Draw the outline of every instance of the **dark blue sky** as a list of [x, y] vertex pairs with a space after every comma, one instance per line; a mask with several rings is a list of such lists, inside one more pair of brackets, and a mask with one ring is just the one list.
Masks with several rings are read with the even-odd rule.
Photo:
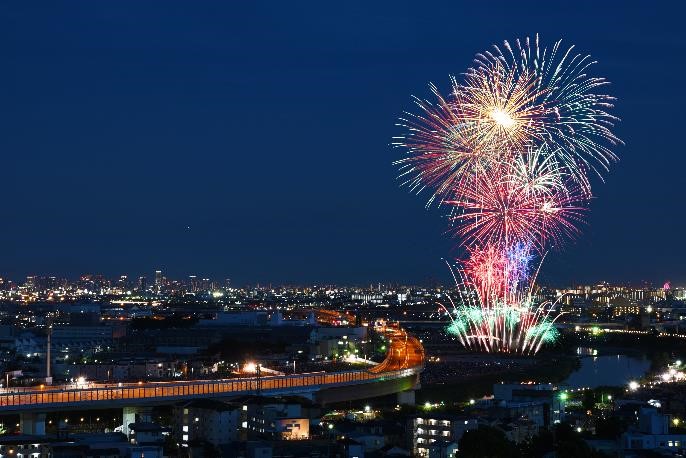
[[547, 258], [541, 279], [554, 284], [600, 280], [686, 283], [684, 236], [684, 156], [683, 127], [686, 123], [684, 9], [678, 2], [582, 2], [499, 2], [310, 2], [140, 1], [4, 2], [0, 5], [0, 134], [3, 249], [0, 253], [0, 274], [17, 280], [28, 274], [149, 274], [158, 267], [173, 277], [193, 273], [243, 282], [417, 282], [448, 277], [441, 258], [449, 255], [455, 242], [448, 239], [440, 210], [424, 210], [424, 199], [399, 188], [392, 162], [402, 153], [389, 147], [396, 117], [410, 106], [410, 94], [427, 95], [427, 81], [446, 88], [449, 76], [469, 67], [474, 54], [499, 41], [539, 33], [547, 44], [559, 38], [598, 59], [595, 72], [612, 80], [611, 92], [619, 98], [616, 112], [623, 120], [617, 131], [627, 144], [617, 151], [622, 159], [602, 183], [595, 184], [595, 200], [581, 239]]

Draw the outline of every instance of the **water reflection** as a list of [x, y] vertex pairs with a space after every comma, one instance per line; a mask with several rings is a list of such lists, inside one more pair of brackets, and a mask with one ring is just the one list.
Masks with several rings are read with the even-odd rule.
[[607, 355], [597, 356], [597, 350], [586, 347], [581, 347], [577, 349], [577, 354], [581, 355], [581, 366], [569, 376], [565, 382], [571, 388], [589, 387], [594, 388], [600, 386], [625, 386], [630, 380], [641, 378], [648, 370], [650, 366], [650, 362], [645, 358], [639, 358], [622, 355]]
[[588, 347], [578, 347], [576, 353], [580, 356], [596, 356], [598, 352], [597, 353], [597, 349], [592, 348]]

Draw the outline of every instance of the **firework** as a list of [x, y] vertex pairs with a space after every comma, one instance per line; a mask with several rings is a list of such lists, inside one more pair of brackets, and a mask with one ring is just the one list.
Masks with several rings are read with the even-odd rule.
[[449, 307], [442, 305], [450, 319], [450, 324], [447, 329], [448, 333], [456, 336], [465, 347], [492, 352], [509, 352], [525, 354], [535, 354], [543, 344], [553, 342], [559, 334], [554, 324], [561, 314], [556, 312], [558, 303], [546, 301], [536, 304], [533, 285], [537, 274], [530, 273], [530, 263], [533, 257], [529, 247], [517, 244], [505, 252], [493, 246], [471, 251], [470, 256], [464, 263], [464, 267], [454, 270], [459, 293], [456, 303], [451, 297]]
[[414, 98], [420, 114], [407, 113], [397, 124], [405, 129], [404, 134], [394, 138], [393, 145], [407, 150], [407, 156], [395, 163], [400, 165], [403, 182], [416, 192], [429, 188], [433, 190], [428, 202], [450, 200], [470, 175], [497, 160], [507, 161], [524, 151], [546, 145], [547, 158], [565, 172], [589, 198], [592, 193], [586, 171], [593, 170], [600, 176], [617, 157], [610, 149], [621, 142], [611, 131], [618, 119], [607, 111], [613, 107], [614, 97], [595, 92], [609, 83], [603, 78], [588, 76], [595, 62], [590, 57], [573, 53], [573, 46], [564, 51], [559, 40], [551, 49], [540, 47], [537, 36], [534, 42], [516, 40], [514, 48], [509, 42], [477, 55], [474, 66], [467, 71], [462, 82], [452, 76], [449, 96], [443, 97], [434, 84], [429, 85], [436, 102]]
[[452, 320], [447, 331], [457, 336], [463, 345], [488, 351], [534, 353], [557, 337], [555, 303], [536, 303], [533, 291], [538, 270], [531, 267], [536, 257], [542, 258], [550, 247], [558, 247], [577, 234], [592, 193], [587, 172], [602, 173], [617, 158], [610, 148], [622, 142], [611, 132], [617, 117], [610, 114], [614, 97], [597, 93], [608, 81], [589, 75], [594, 61], [556, 42], [551, 49], [539, 46], [537, 36], [533, 43], [528, 39], [503, 44], [476, 56], [475, 63], [461, 78], [451, 77], [449, 94], [445, 98], [434, 85], [429, 85], [435, 101], [415, 98], [418, 114], [408, 113], [398, 123], [406, 132], [394, 139], [394, 145], [406, 149], [407, 155], [397, 162], [403, 182], [414, 191], [430, 190], [429, 205], [435, 202], [448, 208], [453, 231], [468, 254], [454, 273], [460, 296], [445, 308]]
[[435, 189], [428, 201], [430, 205], [436, 198], [440, 201], [456, 189], [460, 188], [465, 178], [471, 175], [491, 150], [486, 148], [480, 149], [477, 144], [472, 142], [470, 134], [459, 104], [455, 103], [452, 94], [448, 100], [442, 97], [435, 86], [429, 85], [436, 98], [436, 103], [415, 98], [415, 103], [422, 114], [406, 113], [406, 117], [400, 119], [400, 123], [408, 132], [407, 136], [395, 138], [394, 145], [406, 147], [410, 153], [407, 157], [395, 163], [400, 166], [402, 180], [413, 190], [419, 192], [428, 187]]
[[554, 342], [560, 334], [554, 324], [558, 315], [551, 318], [550, 314], [554, 304], [547, 302], [536, 307], [530, 306], [513, 307], [505, 304], [499, 307], [485, 309], [477, 306], [456, 306], [451, 316], [451, 322], [447, 329], [448, 333], [456, 336], [465, 347], [484, 350], [490, 352], [513, 352], [525, 354], [535, 354], [544, 343]]
[[[490, 243], [507, 248], [518, 243], [535, 246], [542, 251], [549, 243], [560, 244], [566, 239], [574, 236], [585, 209], [585, 195], [578, 186], [571, 184], [566, 185], [559, 175], [551, 173], [540, 167], [520, 175], [518, 168], [513, 168], [509, 163], [499, 163], [489, 170], [483, 171], [464, 184], [458, 193], [460, 199], [445, 202], [461, 209], [450, 218], [455, 224], [455, 232], [466, 246]], [[542, 170], [542, 175], [528, 173]]]
[[[600, 176], [617, 157], [610, 148], [622, 143], [611, 131], [618, 119], [607, 111], [613, 108], [615, 97], [596, 92], [610, 83], [603, 78], [589, 76], [595, 62], [589, 55], [575, 54], [573, 45], [565, 50], [559, 40], [550, 49], [540, 46], [538, 34], [532, 44], [530, 39], [516, 40], [514, 46], [505, 40], [502, 47], [494, 46], [492, 50], [477, 55], [474, 68], [468, 71], [467, 93], [475, 86], [468, 81], [492, 80], [492, 74], [507, 74], [512, 80], [531, 82], [527, 87], [527, 97], [519, 95], [518, 99], [526, 99], [526, 103], [512, 105], [507, 95], [493, 84], [487, 85], [487, 91], [504, 96], [494, 97], [490, 106], [494, 113], [500, 113], [498, 117], [492, 116], [492, 123], [508, 124], [510, 131], [522, 133], [514, 136], [524, 142], [544, 142], [552, 146], [559, 162], [590, 194], [590, 187], [585, 173], [587, 169], [593, 170]], [[476, 88], [476, 98], [482, 90]], [[534, 109], [535, 115], [526, 115]]]
[[545, 89], [537, 88], [537, 80], [534, 74], [525, 69], [519, 73], [515, 68], [508, 68], [498, 60], [487, 68], [472, 69], [466, 75], [464, 85], [452, 89], [456, 97], [455, 103], [461, 107], [466, 122], [470, 127], [469, 131], [470, 139], [475, 143], [489, 145], [500, 152], [521, 151], [541, 136], [541, 132], [545, 130], [545, 124], [548, 108], [538, 100]]
[[528, 282], [530, 275], [530, 264], [533, 258], [531, 247], [522, 243], [517, 243], [504, 250], [500, 247], [490, 244], [484, 247], [475, 247], [470, 249], [468, 258], [463, 263], [462, 276], [469, 280], [469, 286], [473, 287], [480, 303], [485, 307], [489, 307], [503, 301], [516, 302], [521, 291], [528, 287]]

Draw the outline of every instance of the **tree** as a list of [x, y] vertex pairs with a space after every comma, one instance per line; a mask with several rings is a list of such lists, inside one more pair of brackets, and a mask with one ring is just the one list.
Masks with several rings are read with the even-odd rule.
[[557, 458], [568, 458], [593, 457], [593, 451], [584, 440], [579, 437], [578, 438], [566, 441], [561, 441], [556, 445]]
[[595, 394], [593, 390], [587, 390], [583, 392], [582, 405], [585, 410], [591, 410], [594, 408], [595, 404]]
[[600, 418], [596, 421], [596, 437], [600, 439], [610, 439], [608, 440], [616, 439], [627, 429], [624, 423], [621, 418], [615, 416], [606, 419]]
[[466, 432], [459, 441], [459, 450], [455, 458], [515, 458], [519, 456], [519, 452], [516, 446], [506, 438], [504, 433], [496, 428], [481, 426], [478, 429]]
[[672, 363], [672, 359], [669, 353], [662, 351], [664, 352], [656, 352], [651, 355], [651, 371], [656, 372], [665, 370], [668, 364]]
[[554, 435], [550, 431], [542, 429], [539, 434], [533, 437], [528, 441], [520, 445], [522, 457], [532, 458], [536, 458], [544, 456], [548, 453], [555, 450]]
[[581, 435], [574, 431], [570, 424], [557, 424], [554, 432], [556, 441], [555, 448], [558, 458], [576, 458], [580, 457], [593, 458], [599, 458], [605, 456], [600, 452], [594, 451], [584, 440]]

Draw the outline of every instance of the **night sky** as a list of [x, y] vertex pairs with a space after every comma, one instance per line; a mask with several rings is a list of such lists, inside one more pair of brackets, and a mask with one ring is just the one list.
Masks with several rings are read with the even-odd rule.
[[634, 7], [628, 2], [391, 2], [121, 1], [50, 2], [13, 1], [0, 3], [0, 137], [2, 201], [0, 275], [17, 280], [31, 274], [75, 277], [84, 273], [148, 275], [161, 268], [170, 278], [193, 274], [245, 283], [351, 283], [447, 281], [449, 274], [442, 259], [457, 255], [441, 210], [425, 210], [426, 195], [417, 196], [400, 187], [392, 161], [403, 153], [390, 147], [397, 117], [411, 106], [410, 95], [428, 96], [427, 83], [432, 81], [445, 91], [450, 74], [458, 74], [471, 64], [474, 54], [502, 41], [539, 33], [546, 44], [561, 38], [599, 61], [594, 72], [611, 80], [610, 92], [619, 98], [615, 112], [623, 120], [616, 131], [626, 144], [615, 151], [622, 157], [603, 182], [594, 183], [595, 199], [581, 238], [547, 257], [540, 279], [548, 284], [607, 281], [685, 284], [684, 127], [686, 121], [684, 7], [677, 2], [650, 1]]

